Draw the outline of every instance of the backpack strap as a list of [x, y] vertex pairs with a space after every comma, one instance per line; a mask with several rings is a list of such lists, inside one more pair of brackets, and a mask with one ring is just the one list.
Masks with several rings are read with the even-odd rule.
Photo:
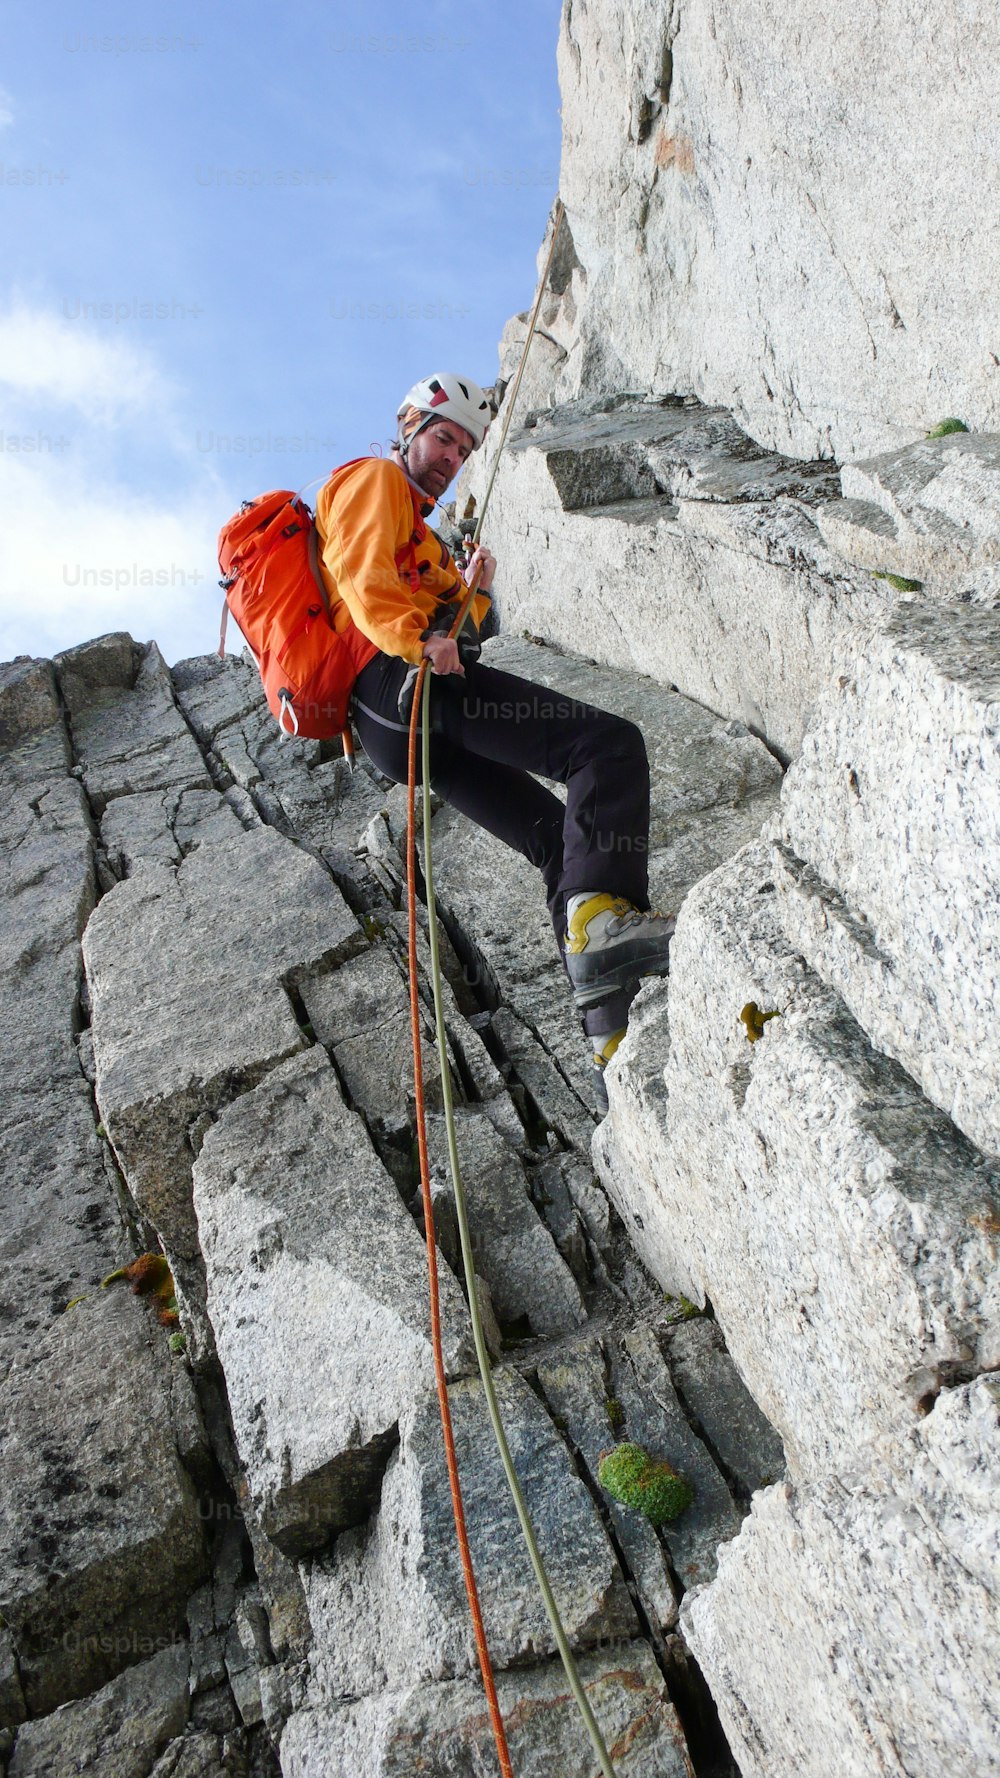
[[318, 535], [315, 522], [311, 521], [308, 530], [308, 552], [310, 565], [321, 599], [326, 619], [331, 630], [335, 630], [328, 593], [322, 577], [318, 556]]

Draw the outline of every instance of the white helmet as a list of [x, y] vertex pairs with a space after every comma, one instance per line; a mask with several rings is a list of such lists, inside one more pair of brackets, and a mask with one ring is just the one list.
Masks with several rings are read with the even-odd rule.
[[492, 416], [489, 403], [482, 389], [470, 379], [447, 373], [441, 373], [420, 380], [410, 389], [397, 410], [397, 420], [409, 409], [414, 408], [427, 414], [426, 425], [437, 418], [448, 418], [472, 436], [474, 451], [480, 447]]

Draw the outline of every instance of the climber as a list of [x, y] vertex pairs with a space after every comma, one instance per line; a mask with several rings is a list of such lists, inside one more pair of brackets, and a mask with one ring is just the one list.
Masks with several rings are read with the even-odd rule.
[[[459, 639], [447, 637], [464, 593], [462, 576], [443, 541], [423, 523], [469, 455], [481, 446], [492, 414], [486, 396], [471, 380], [443, 373], [415, 383], [397, 410], [397, 433], [389, 458], [367, 457], [336, 470], [317, 496], [316, 515], [323, 575], [333, 611], [343, 602], [355, 624], [379, 649], [357, 678], [351, 707], [355, 731], [375, 767], [396, 782], [406, 782], [409, 703], [417, 667], [424, 657], [431, 662], [431, 765], [433, 789], [440, 797], [522, 854], [542, 872], [555, 935], [592, 1050], [598, 1107], [607, 1110], [603, 1070], [625, 1032], [628, 1009], [642, 974], [666, 972], [674, 919], [650, 911], [647, 890], [649, 775], [643, 735], [631, 722], [482, 663], [478, 630], [489, 608], [496, 561], [485, 546], [479, 545], [463, 571], [466, 585], [481, 564], [481, 582]], [[532, 774], [565, 783], [566, 806]]]

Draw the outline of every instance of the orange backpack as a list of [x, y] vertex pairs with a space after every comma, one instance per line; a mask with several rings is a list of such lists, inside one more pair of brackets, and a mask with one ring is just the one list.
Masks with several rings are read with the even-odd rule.
[[317, 535], [312, 511], [296, 493], [279, 489], [245, 502], [219, 533], [219, 559], [225, 596], [219, 652], [223, 656], [227, 615], [231, 612], [255, 659], [270, 709], [284, 735], [326, 740], [342, 734], [348, 726], [348, 701], [356, 676], [379, 650], [352, 622], [344, 606], [338, 613], [341, 628], [335, 626], [318, 562]]

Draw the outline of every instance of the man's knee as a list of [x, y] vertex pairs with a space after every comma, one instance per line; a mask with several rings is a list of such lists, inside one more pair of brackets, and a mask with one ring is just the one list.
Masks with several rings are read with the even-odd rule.
[[648, 772], [648, 761], [644, 736], [637, 724], [628, 719], [607, 713], [602, 713], [604, 719], [600, 731], [600, 749], [605, 756], [628, 762], [643, 773]]

